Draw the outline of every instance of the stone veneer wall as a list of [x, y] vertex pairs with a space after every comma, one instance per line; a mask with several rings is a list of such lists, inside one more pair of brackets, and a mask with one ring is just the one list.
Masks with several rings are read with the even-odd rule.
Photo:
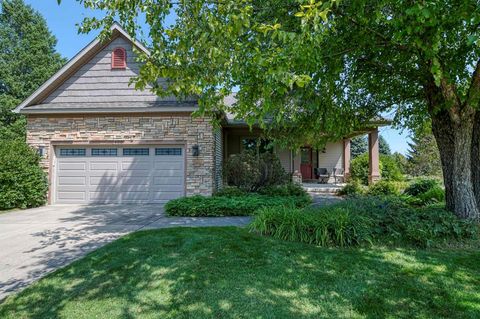
[[[211, 195], [215, 187], [214, 175], [215, 165], [214, 157], [215, 153], [214, 147], [215, 143], [214, 131], [209, 119], [203, 118], [192, 118], [189, 114], [161, 115], [126, 115], [114, 116], [110, 115], [80, 116], [71, 115], [67, 117], [49, 116], [29, 116], [27, 124], [27, 143], [34, 147], [45, 146], [46, 155], [42, 161], [42, 165], [47, 172], [50, 161], [52, 142], [66, 141], [81, 144], [98, 141], [129, 142], [137, 143], [141, 141], [158, 140], [171, 144], [176, 142], [185, 144], [186, 160], [186, 195], [198, 194]], [[199, 145], [200, 156], [192, 157], [192, 147], [195, 143]]]

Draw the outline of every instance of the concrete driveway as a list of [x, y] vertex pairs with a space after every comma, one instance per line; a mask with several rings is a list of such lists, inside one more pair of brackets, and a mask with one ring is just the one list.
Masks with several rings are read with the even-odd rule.
[[250, 217], [190, 218], [172, 218], [164, 216], [162, 206], [156, 205], [94, 205], [88, 206], [66, 205], [55, 205], [20, 211], [16, 211], [0, 214], [0, 301], [10, 293], [18, 291], [52, 271], [64, 266], [92, 251], [128, 233], [142, 229], [149, 229], [182, 226], [200, 227], [205, 226], [244, 226], [250, 222]]

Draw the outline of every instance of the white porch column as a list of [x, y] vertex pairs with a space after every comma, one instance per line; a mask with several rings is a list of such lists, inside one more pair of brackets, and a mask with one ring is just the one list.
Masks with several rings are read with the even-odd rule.
[[378, 129], [376, 128], [370, 132], [368, 136], [369, 152], [369, 177], [368, 175], [369, 184], [372, 184], [380, 180], [379, 157], [379, 138]]

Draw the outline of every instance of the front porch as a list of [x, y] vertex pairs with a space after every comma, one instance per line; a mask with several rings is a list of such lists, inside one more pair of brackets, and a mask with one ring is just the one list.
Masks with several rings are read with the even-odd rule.
[[[373, 183], [380, 179], [379, 156], [379, 139], [378, 128], [374, 127], [367, 130], [357, 132], [339, 141], [327, 143], [323, 149], [315, 149], [309, 146], [302, 147], [298, 150], [291, 150], [274, 148], [274, 151], [278, 156], [282, 165], [286, 172], [292, 174], [293, 178], [303, 183], [305, 188], [313, 191], [331, 193], [342, 187], [346, 183], [350, 177], [350, 161], [351, 155], [350, 148], [351, 138], [358, 135], [364, 134], [368, 134], [369, 154], [369, 183]], [[266, 142], [260, 138], [262, 134], [261, 130], [257, 128], [251, 130], [242, 125], [240, 126], [227, 126], [223, 128], [223, 159], [226, 160], [230, 155], [239, 153], [245, 150], [250, 150], [255, 149], [260, 152], [266, 150]]]

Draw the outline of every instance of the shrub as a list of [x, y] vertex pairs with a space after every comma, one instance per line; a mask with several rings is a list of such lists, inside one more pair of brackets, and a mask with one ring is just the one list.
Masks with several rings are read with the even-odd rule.
[[231, 155], [226, 161], [224, 167], [224, 175], [228, 185], [237, 187], [248, 192], [255, 191], [264, 186], [277, 185], [287, 183], [289, 179], [278, 158], [275, 154], [265, 153], [258, 155], [252, 152], [241, 152], [243, 153]]
[[312, 209], [312, 208], [301, 210], [287, 207], [280, 209], [274, 209], [266, 208], [259, 210], [250, 228], [262, 234], [286, 240], [305, 242], [323, 246], [348, 246], [372, 243], [396, 245], [411, 245], [423, 247], [436, 246], [454, 241], [459, 241], [478, 238], [478, 227], [475, 223], [458, 219], [454, 214], [446, 210], [430, 207], [414, 208], [405, 203], [400, 197], [359, 197], [346, 200], [334, 205]]
[[44, 172], [39, 165], [40, 158], [35, 151], [22, 141], [3, 141], [0, 144], [0, 209], [25, 208], [41, 206], [46, 202], [47, 183], [46, 176]]
[[269, 196], [254, 194], [238, 197], [227, 197], [219, 196], [209, 197], [199, 196], [185, 197], [169, 201], [165, 206], [166, 213], [171, 216], [187, 216], [198, 217], [202, 216], [206, 217], [217, 216], [246, 216], [254, 214], [255, 211], [263, 207], [280, 207], [284, 206], [293, 207], [305, 207], [311, 203], [311, 199], [302, 196], [278, 197]]
[[307, 192], [305, 191], [301, 185], [295, 184], [290, 182], [290, 183], [285, 184], [281, 185], [273, 185], [264, 187], [259, 189], [259, 193], [264, 195], [275, 196], [308, 196]]
[[354, 196], [363, 194], [364, 190], [363, 190], [362, 186], [358, 180], [352, 180], [350, 182], [337, 192], [338, 195], [345, 196]]
[[[355, 180], [359, 180], [362, 184], [366, 185], [368, 184], [369, 166], [369, 162], [368, 153], [367, 153], [359, 156], [358, 156], [351, 161], [351, 169], [350, 167], [351, 174], [351, 178]], [[380, 161], [380, 170], [382, 165]]]
[[423, 204], [432, 204], [442, 202], [445, 200], [445, 191], [439, 186], [435, 186], [429, 190], [419, 195], [418, 194], [418, 198], [422, 201]]
[[417, 196], [419, 195], [427, 192], [434, 188], [439, 186], [439, 182], [433, 179], [419, 179], [411, 184], [405, 189], [404, 193], [411, 196]]
[[381, 169], [381, 173], [382, 179], [392, 181], [400, 181], [404, 180], [404, 177], [398, 163], [394, 157], [390, 155], [380, 155]]
[[[380, 155], [380, 170], [382, 179], [386, 180], [395, 181], [399, 181], [403, 180], [403, 176], [401, 171], [396, 160], [392, 156], [386, 155]], [[368, 184], [369, 164], [369, 157], [368, 153], [359, 156], [355, 158], [351, 161], [351, 178], [354, 179], [359, 180], [362, 184], [366, 185]]]
[[339, 203], [333, 206], [343, 208], [355, 213], [369, 218], [374, 221], [374, 240], [380, 243], [404, 243], [424, 247], [440, 244], [448, 241], [455, 240], [473, 239], [477, 237], [478, 233], [478, 229], [476, 224], [469, 221], [465, 221], [458, 218], [452, 213], [443, 209], [428, 207], [411, 207], [402, 198], [396, 197], [365, 197], [347, 200]]
[[341, 208], [325, 208], [319, 211], [305, 211], [286, 207], [280, 208], [275, 208], [267, 207], [258, 211], [254, 220], [250, 226], [251, 230], [255, 231], [261, 234], [284, 240], [301, 242], [323, 246], [352, 246], [370, 242], [371, 240], [371, 222], [366, 218], [359, 215], [353, 214], [346, 210]]
[[396, 184], [392, 182], [385, 180], [381, 180], [376, 183], [372, 185], [369, 186], [368, 191], [368, 195], [375, 196], [384, 196], [395, 195], [399, 195], [399, 191]]
[[223, 188], [214, 194], [214, 196], [232, 197], [236, 197], [243, 196], [247, 195], [247, 192], [235, 186], [224, 186]]

